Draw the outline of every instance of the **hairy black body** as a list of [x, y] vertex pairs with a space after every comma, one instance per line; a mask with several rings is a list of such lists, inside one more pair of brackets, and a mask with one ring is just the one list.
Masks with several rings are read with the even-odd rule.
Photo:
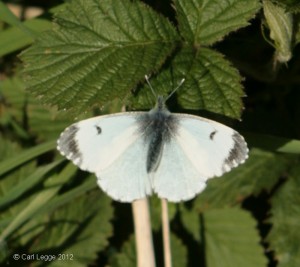
[[172, 115], [165, 107], [163, 98], [159, 97], [157, 106], [149, 112], [139, 116], [137, 120], [139, 124], [139, 130], [142, 134], [144, 139], [144, 143], [149, 145], [147, 149], [147, 158], [146, 167], [147, 173], [155, 172], [159, 165], [163, 152], [164, 145], [167, 144], [176, 133], [178, 125], [178, 122], [175, 116]]

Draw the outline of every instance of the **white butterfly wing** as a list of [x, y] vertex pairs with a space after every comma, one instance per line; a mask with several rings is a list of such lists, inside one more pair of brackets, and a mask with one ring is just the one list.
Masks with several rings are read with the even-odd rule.
[[113, 198], [120, 201], [128, 202], [151, 195], [153, 189], [160, 197], [175, 202], [191, 199], [205, 188], [207, 179], [221, 175], [244, 161], [247, 157], [248, 151], [247, 146], [242, 136], [227, 126], [200, 117], [184, 114], [172, 114], [176, 119], [177, 125], [169, 140], [164, 143], [160, 161], [157, 168], [149, 173], [147, 172], [146, 163], [148, 159], [149, 139], [143, 137], [143, 131], [140, 127], [144, 125], [139, 118], [144, 112], [132, 112], [96, 117], [73, 124], [62, 133], [58, 141], [58, 150], [82, 169], [95, 173], [100, 187]]
[[205, 181], [206, 181], [205, 177], [200, 175], [198, 171], [187, 156], [185, 154], [182, 148], [177, 141], [173, 139], [169, 143], [165, 144], [163, 151], [163, 155], [160, 163], [158, 168], [155, 173], [150, 174], [153, 181], [154, 192], [156, 192], [160, 198], [165, 198], [169, 201], [173, 202], [177, 202], [193, 198], [196, 194], [200, 192], [204, 189], [206, 185]]
[[144, 142], [142, 138], [139, 138], [130, 146], [123, 152], [122, 156], [117, 159], [111, 166], [104, 170], [96, 174], [98, 178], [98, 183], [100, 187], [112, 197], [117, 200], [124, 202], [132, 202], [133, 200], [140, 199], [152, 194], [152, 186], [150, 182], [149, 176], [146, 170], [147, 150]]
[[148, 195], [152, 192], [145, 166], [147, 151], [136, 122], [136, 116], [143, 113], [137, 112], [132, 113], [122, 113], [111, 115], [101, 116], [81, 121], [70, 126], [62, 133], [58, 141], [58, 150], [70, 160], [72, 160], [80, 169], [95, 173], [98, 179], [99, 186], [112, 197], [117, 200], [130, 202], [135, 199], [142, 198]]
[[243, 163], [248, 156], [248, 150], [247, 145], [242, 136], [232, 129], [214, 121], [195, 116], [183, 114], [172, 114], [178, 118], [179, 124], [177, 130], [171, 141], [165, 144], [161, 161], [157, 171], [153, 174], [154, 186], [154, 190], [160, 196], [174, 202], [191, 199], [205, 188], [205, 184], [206, 180], [215, 176], [219, 176], [235, 167], [241, 163]]

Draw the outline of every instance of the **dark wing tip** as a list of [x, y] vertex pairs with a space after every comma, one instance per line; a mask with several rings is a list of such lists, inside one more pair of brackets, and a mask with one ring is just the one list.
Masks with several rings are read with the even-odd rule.
[[227, 157], [224, 161], [223, 166], [223, 172], [227, 172], [233, 168], [238, 166], [240, 164], [244, 163], [248, 157], [248, 154], [249, 150], [247, 146], [247, 144], [244, 139], [239, 133], [235, 132], [234, 132], [232, 136], [233, 142], [234, 140], [233, 146], [230, 150]]
[[82, 155], [79, 149], [78, 144], [76, 139], [76, 135], [79, 129], [77, 125], [75, 124], [74, 124], [64, 130], [57, 141], [57, 150], [64, 156], [70, 160], [72, 160], [76, 165], [80, 165], [82, 161]]

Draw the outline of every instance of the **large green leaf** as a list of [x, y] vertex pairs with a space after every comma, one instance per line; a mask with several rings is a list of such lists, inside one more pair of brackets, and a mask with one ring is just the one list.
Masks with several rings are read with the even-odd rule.
[[266, 267], [266, 259], [263, 254], [263, 249], [259, 244], [260, 240], [258, 232], [255, 228], [255, 221], [248, 212], [234, 208], [230, 208], [211, 210], [202, 213], [198, 213], [194, 210], [189, 210], [182, 205], [181, 208], [181, 218], [185, 227], [204, 250], [200, 255], [205, 254], [206, 267], [230, 267], [234, 266], [257, 267]]
[[[183, 78], [185, 78], [183, 85], [177, 90], [178, 98], [178, 103], [182, 108], [192, 110], [202, 109], [219, 114], [234, 118], [240, 118], [243, 105], [241, 99], [244, 93], [240, 82], [241, 78], [238, 72], [220, 53], [208, 48], [200, 48], [198, 51], [190, 47], [183, 47], [174, 57], [169, 64], [169, 68], [162, 71], [155, 77], [153, 77], [150, 81], [157, 93], [166, 96], [176, 87]], [[153, 105], [153, 95], [146, 84], [135, 101], [135, 108], [144, 108]]]
[[278, 267], [296, 267], [300, 266], [300, 245], [299, 247], [300, 239], [300, 198], [300, 169], [299, 164], [292, 171], [290, 176], [286, 182], [275, 194], [271, 200], [272, 207], [271, 212], [272, 216], [269, 221], [273, 225], [267, 239], [271, 249], [275, 251], [275, 259], [279, 261]]
[[187, 41], [196, 45], [210, 45], [222, 39], [225, 35], [234, 30], [249, 25], [248, 20], [252, 18], [260, 8], [260, 4], [258, 0], [240, 1], [242, 0], [192, 0], [188, 1], [184, 0], [174, 0], [175, 6], [177, 13], [177, 17], [179, 24], [179, 29], [181, 34]]
[[235, 118], [240, 118], [242, 107], [241, 97], [245, 95], [240, 84], [241, 78], [237, 70], [231, 66], [230, 62], [224, 59], [221, 54], [213, 50], [206, 48], [201, 48], [196, 55], [182, 53], [177, 60], [181, 61], [188, 56], [191, 60], [186, 63], [189, 68], [186, 81], [183, 88], [184, 92], [180, 95], [178, 100], [181, 105], [190, 109], [203, 109], [230, 117]]
[[127, 96], [132, 88], [147, 74], [158, 69], [172, 51], [178, 37], [174, 27], [169, 22], [169, 21], [140, 2], [133, 3], [128, 0], [121, 1], [117, 0], [74, 0], [68, 4], [65, 10], [56, 15], [56, 24], [54, 28], [41, 36], [34, 45], [24, 52], [21, 57], [25, 64], [24, 72], [31, 92], [40, 97], [42, 101], [57, 106], [61, 109], [68, 109], [72, 108], [79, 113], [96, 105], [102, 106], [107, 102], [115, 98], [122, 99]]
[[197, 210], [204, 210], [210, 208], [214, 208], [227, 207], [233, 205], [242, 201], [243, 199], [252, 194], [257, 195], [263, 190], [269, 191], [277, 182], [281, 175], [285, 170], [287, 166], [288, 160], [276, 154], [256, 149], [252, 149], [249, 159], [242, 165], [219, 178], [215, 178], [208, 181], [208, 186], [196, 199], [194, 205]]
[[253, 267], [265, 267], [267, 263], [267, 259], [265, 258], [262, 246], [259, 244], [260, 240], [258, 232], [255, 228], [256, 227], [256, 223], [249, 213], [238, 209], [224, 209], [220, 210], [212, 210], [204, 213], [204, 227], [205, 231], [204, 233], [205, 239], [204, 244], [206, 257], [207, 267], [230, 267], [234, 266]]

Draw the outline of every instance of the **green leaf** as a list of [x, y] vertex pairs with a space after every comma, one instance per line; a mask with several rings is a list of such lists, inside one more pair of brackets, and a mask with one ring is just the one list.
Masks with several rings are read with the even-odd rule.
[[64, 11], [57, 14], [55, 27], [50, 31], [42, 35], [35, 44], [20, 55], [25, 64], [24, 73], [28, 83], [28, 88], [45, 103], [56, 105], [61, 109], [73, 109], [78, 114], [96, 105], [102, 106], [106, 103], [116, 98], [123, 99], [129, 94], [131, 89], [143, 78], [145, 74], [157, 70], [172, 51], [178, 37], [175, 29], [168, 20], [156, 13], [148, 7], [139, 2], [112, 0], [95, 1], [91, 0], [75, 0], [70, 3]]
[[136, 257], [135, 240], [133, 235], [131, 235], [128, 241], [125, 242], [122, 247], [121, 252], [112, 254], [109, 260], [110, 262], [110, 266], [113, 267], [129, 267], [136, 266]]
[[[149, 198], [150, 209], [150, 213], [152, 229], [157, 231], [160, 229], [161, 225], [162, 216], [161, 207], [162, 204], [161, 203], [162, 200], [155, 195], [154, 195]], [[168, 213], [169, 221], [171, 221], [174, 217], [176, 215], [176, 211], [177, 209], [176, 204], [168, 202]]]
[[296, 154], [300, 154], [300, 140], [293, 139], [275, 136], [265, 134], [251, 133], [243, 133], [243, 135], [247, 141], [250, 146], [255, 147], [266, 150], [279, 152], [286, 153]]
[[211, 112], [221, 114], [233, 118], [240, 118], [242, 107], [241, 97], [244, 95], [240, 81], [241, 81], [241, 77], [236, 69], [232, 67], [229, 61], [225, 60], [221, 54], [213, 50], [202, 47], [196, 55], [193, 55], [184, 53], [179, 56], [178, 60], [183, 60], [182, 56], [186, 57], [187, 56], [194, 58], [188, 63], [190, 67], [184, 87], [184, 93], [181, 94], [178, 99], [179, 104], [190, 109], [204, 109]]
[[13, 26], [15, 26], [19, 28], [22, 32], [32, 38], [35, 37], [35, 33], [28, 28], [23, 24], [21, 22], [11, 11], [3, 2], [0, 2], [0, 20], [1, 20]]
[[[51, 215], [51, 219], [47, 224], [47, 230], [40, 234], [30, 249], [30, 253], [45, 254], [51, 255], [53, 254], [57, 256], [61, 254], [69, 255], [69, 259], [52, 261], [50, 266], [64, 266], [68, 265], [82, 267], [92, 263], [97, 257], [97, 253], [105, 248], [108, 244], [107, 238], [111, 236], [112, 232], [112, 227], [110, 221], [112, 219], [113, 211], [111, 204], [111, 200], [98, 190], [89, 194], [79, 197], [58, 209]], [[40, 262], [36, 261], [34, 266], [40, 266]]]
[[[299, 44], [300, 42], [300, 17], [298, 16], [296, 17], [294, 17], [295, 25], [296, 25], [295, 28], [296, 28], [295, 33], [295, 45]], [[299, 11], [300, 9], [300, 3], [299, 5]]]
[[10, 157], [6, 159], [0, 163], [0, 176], [27, 162], [28, 161], [34, 159], [34, 158], [47, 152], [54, 149], [56, 141], [50, 141], [45, 143], [38, 145], [37, 146], [23, 151], [17, 155], [13, 157]]
[[[135, 241], [132, 235], [129, 240], [122, 246], [121, 252], [112, 254], [110, 259], [111, 267], [129, 267], [136, 266], [136, 258]], [[172, 258], [172, 262], [174, 267], [178, 267], [187, 266], [187, 250], [180, 239], [178, 237], [171, 233], [170, 238]]]
[[300, 178], [300, 168], [298, 163], [291, 172], [290, 176], [283, 186], [275, 193], [271, 200], [272, 209], [271, 210], [271, 217], [268, 222], [272, 224], [271, 230], [267, 238], [267, 242], [270, 244], [270, 248], [275, 251], [275, 259], [279, 262], [278, 267], [296, 267], [300, 266], [300, 249], [299, 245], [300, 241], [300, 231], [299, 233], [300, 225]]
[[179, 24], [179, 31], [185, 40], [198, 46], [201, 45], [210, 45], [224, 38], [225, 35], [239, 28], [249, 25], [248, 20], [252, 18], [260, 8], [260, 4], [258, 0], [241, 1], [239, 0], [194, 0], [189, 1], [183, 0], [174, 0], [175, 8], [177, 12], [177, 17]]
[[274, 4], [269, 0], [263, 0], [263, 9], [267, 24], [270, 30], [270, 37], [273, 41], [276, 49], [275, 56], [275, 60], [276, 60], [282, 63], [286, 63], [291, 59], [292, 55], [292, 49], [293, 27], [293, 17], [291, 13], [286, 11], [281, 7]]
[[300, 5], [299, 0], [273, 0], [271, 1], [275, 3], [273, 4], [277, 4], [279, 5], [286, 10], [293, 13], [299, 13], [300, 11]]
[[230, 267], [234, 266], [253, 267], [265, 267], [267, 264], [267, 259], [265, 258], [263, 249], [260, 245], [260, 240], [258, 232], [256, 229], [256, 223], [249, 213], [238, 209], [224, 209], [220, 210], [212, 210], [204, 213], [205, 242], [207, 267]]
[[62, 160], [59, 160], [45, 166], [40, 167], [35, 170], [32, 174], [24, 175], [26, 174], [22, 173], [22, 177], [20, 177], [20, 181], [16, 183], [15, 179], [10, 179], [12, 183], [12, 185], [10, 189], [6, 188], [6, 189], [2, 197], [0, 197], [0, 209], [8, 205], [12, 202], [14, 201], [28, 191], [41, 181], [47, 173], [54, 169], [54, 168], [62, 162]]
[[3, 111], [3, 116], [0, 116], [0, 124], [5, 125], [8, 129], [10, 124], [14, 129], [25, 132], [21, 137], [24, 137], [26, 133], [28, 137], [28, 132], [41, 140], [57, 138], [64, 128], [69, 124], [74, 122], [62, 116], [57, 116], [59, 113], [53, 108], [46, 107], [42, 106], [38, 99], [34, 98], [27, 92], [25, 90], [23, 81], [17, 75], [12, 78], [9, 78], [0, 82], [0, 86], [2, 90], [2, 97], [4, 98]]
[[[164, 70], [150, 81], [155, 91], [162, 95], [168, 95], [178, 84], [185, 77], [183, 85], [177, 91], [178, 96], [177, 101], [179, 105], [185, 109], [195, 110], [202, 109], [215, 113], [239, 119], [243, 107], [241, 99], [244, 94], [241, 83], [241, 77], [236, 69], [232, 67], [229, 61], [225, 60], [222, 54], [208, 48], [202, 48], [197, 51], [189, 47], [183, 47], [174, 57], [170, 63], [170, 68]], [[144, 108], [149, 106], [153, 106], [153, 96], [148, 88], [144, 87], [140, 92], [134, 104], [134, 108]]]
[[[17, 168], [8, 168], [4, 176], [2, 172], [0, 183], [0, 204], [6, 204], [10, 201], [15, 200], [12, 195], [20, 194], [20, 189], [16, 191], [16, 185], [23, 183], [27, 185], [27, 183], [31, 183], [32, 179], [31, 174], [35, 171], [36, 165], [35, 159], [30, 161], [22, 162], [22, 165]], [[15, 158], [20, 154], [21, 148], [15, 143], [9, 141], [5, 139], [0, 135], [0, 154], [1, 166], [5, 166], [6, 162], [10, 162], [5, 158], [11, 159]], [[22, 199], [19, 203], [15, 203], [15, 205], [7, 205], [5, 208], [1, 206], [0, 219], [0, 233], [2, 230], [7, 221], [5, 220], [8, 218], [15, 215], [18, 211], [22, 210], [27, 205], [30, 198], [30, 194], [26, 199]]]
[[[4, 31], [0, 32], [0, 56], [3, 56], [16, 51], [20, 49], [25, 47], [30, 44], [34, 41], [34, 38], [18, 28], [19, 27], [11, 27]], [[51, 24], [48, 20], [37, 18], [36, 19], [30, 20], [23, 22], [24, 26], [32, 31], [39, 32], [41, 32], [51, 27]]]
[[43, 210], [44, 205], [55, 196], [56, 196], [58, 192], [65, 182], [71, 179], [77, 169], [75, 166], [70, 163], [57, 175], [54, 175], [48, 178], [45, 182], [45, 188], [39, 192], [31, 198], [30, 203], [27, 203], [26, 207], [20, 210], [16, 215], [12, 217], [10, 223], [2, 230], [0, 237], [0, 245], [5, 242], [8, 237], [13, 234], [16, 234], [18, 229], [20, 232], [20, 227]]
[[[16, 27], [11, 27], [7, 29], [0, 32], [0, 57], [8, 54], [18, 50], [25, 47], [33, 42], [34, 40], [33, 36], [28, 35], [28, 34], [20, 29], [20, 27], [14, 26]], [[27, 20], [20, 23], [22, 24], [21, 28], [25, 28], [32, 32], [39, 33], [51, 27], [51, 22], [45, 19], [39, 18], [33, 18], [35, 19]], [[59, 11], [63, 8], [65, 4], [63, 4], [58, 6], [54, 7], [49, 10], [50, 13]]]
[[180, 203], [180, 218], [183, 224], [183, 225], [187, 230], [193, 237], [196, 241], [201, 242], [202, 242], [201, 232], [200, 221], [199, 217], [201, 216], [198, 212], [193, 209], [189, 209], [182, 203]]
[[176, 235], [171, 233], [170, 239], [171, 245], [172, 262], [174, 267], [177, 267], [188, 266], [187, 257], [187, 248], [182, 242]]
[[99, 191], [99, 189], [95, 180], [95, 175], [92, 174], [85, 178], [86, 181], [80, 185], [64, 193], [59, 195], [52, 199], [46, 204], [45, 203], [44, 209], [48, 211], [49, 212], [71, 201], [73, 201], [73, 199], [82, 195], [93, 189], [97, 188]]
[[286, 169], [288, 160], [278, 155], [256, 149], [252, 149], [250, 153], [249, 157], [245, 163], [237, 168], [219, 178], [215, 178], [208, 181], [207, 187], [196, 199], [194, 204], [196, 210], [202, 210], [214, 208], [219, 208], [231, 206], [238, 203], [251, 194], [257, 195], [263, 190], [270, 191], [273, 186], [275, 185], [282, 174]]

